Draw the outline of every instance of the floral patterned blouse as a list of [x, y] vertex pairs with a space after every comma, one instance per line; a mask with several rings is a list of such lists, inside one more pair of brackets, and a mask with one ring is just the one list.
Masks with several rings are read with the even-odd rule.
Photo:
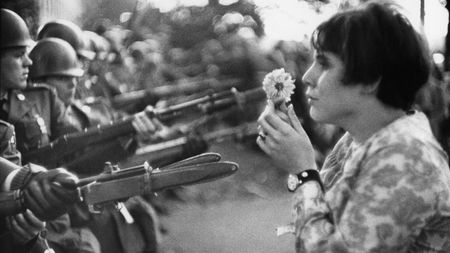
[[433, 136], [426, 116], [420, 112], [415, 112], [396, 120], [373, 135], [366, 141], [357, 145], [348, 133], [343, 136], [327, 158], [320, 173], [325, 189], [325, 194], [321, 191], [318, 183], [311, 181], [301, 186], [295, 194], [294, 201], [296, 252], [334, 252], [377, 252], [381, 253], [422, 252], [450, 252], [450, 172], [447, 156]]

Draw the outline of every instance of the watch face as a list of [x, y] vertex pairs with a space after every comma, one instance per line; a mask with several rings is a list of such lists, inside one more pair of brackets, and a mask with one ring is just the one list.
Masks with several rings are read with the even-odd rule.
[[298, 185], [299, 180], [298, 179], [296, 175], [289, 174], [287, 182], [287, 185], [288, 189], [292, 191], [296, 189]]

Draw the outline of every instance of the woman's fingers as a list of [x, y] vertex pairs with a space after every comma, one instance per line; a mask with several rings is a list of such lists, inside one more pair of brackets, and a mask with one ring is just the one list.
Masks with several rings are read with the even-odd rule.
[[288, 115], [291, 126], [298, 132], [301, 131], [303, 132], [304, 131], [300, 121], [296, 114], [292, 105], [290, 105], [287, 110], [287, 115]]

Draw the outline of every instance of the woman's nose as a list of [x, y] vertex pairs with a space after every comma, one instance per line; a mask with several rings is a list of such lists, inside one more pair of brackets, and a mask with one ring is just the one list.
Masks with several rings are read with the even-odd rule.
[[302, 77], [302, 81], [309, 89], [309, 87], [314, 85], [313, 73], [313, 69], [311, 66], [304, 74]]

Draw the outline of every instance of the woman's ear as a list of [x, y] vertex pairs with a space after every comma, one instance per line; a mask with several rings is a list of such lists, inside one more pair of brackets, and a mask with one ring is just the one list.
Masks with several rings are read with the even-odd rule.
[[361, 94], [366, 95], [376, 95], [376, 94], [378, 90], [379, 85], [381, 81], [381, 78], [378, 78], [377, 80], [371, 83], [369, 83], [361, 84]]

